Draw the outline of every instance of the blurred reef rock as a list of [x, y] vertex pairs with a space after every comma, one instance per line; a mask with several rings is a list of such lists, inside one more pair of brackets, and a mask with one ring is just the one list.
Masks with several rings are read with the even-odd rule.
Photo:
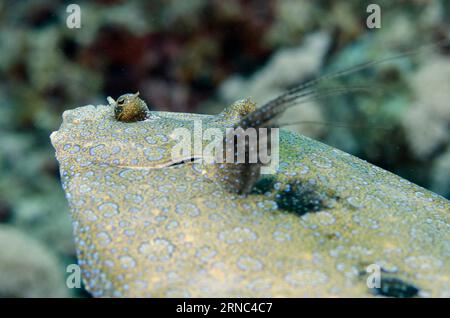
[[62, 265], [55, 254], [45, 246], [11, 226], [4, 225], [0, 225], [0, 297], [68, 297], [69, 293], [65, 284], [65, 280], [61, 271]]
[[[280, 50], [272, 56], [265, 66], [256, 72], [250, 77], [245, 79], [241, 76], [236, 76], [229, 79], [223, 83], [219, 89], [221, 101], [223, 105], [231, 105], [234, 101], [245, 98], [252, 98], [258, 105], [262, 105], [266, 101], [279, 95], [285, 91], [294, 84], [304, 82], [311, 78], [320, 70], [330, 42], [330, 36], [325, 33], [317, 33], [309, 36], [301, 46]], [[313, 121], [320, 123], [324, 121], [322, 111], [318, 102], [309, 102], [288, 110], [279, 119], [280, 123], [291, 121], [296, 118], [299, 121]], [[319, 132], [324, 127], [311, 125], [307, 126], [297, 125], [293, 125], [291, 130], [303, 133], [313, 137], [319, 136]]]

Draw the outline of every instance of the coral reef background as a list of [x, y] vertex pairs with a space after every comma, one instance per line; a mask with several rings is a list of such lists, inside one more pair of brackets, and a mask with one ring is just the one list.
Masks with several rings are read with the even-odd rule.
[[[251, 97], [260, 104], [286, 89], [315, 76], [346, 68], [361, 62], [387, 57], [450, 37], [450, 0], [380, 1], [382, 29], [369, 30], [366, 26], [368, 1], [336, 1], [278, 0], [264, 1], [236, 0], [222, 1], [191, 0], [127, 1], [111, 0], [77, 1], [81, 9], [81, 29], [69, 29], [66, 25], [68, 1], [49, 0], [35, 1], [5, 1], [0, 2], [0, 224], [0, 296], [85, 296], [82, 290], [67, 290], [64, 284], [67, 264], [76, 263], [67, 203], [60, 185], [57, 163], [48, 136], [60, 126], [62, 111], [83, 105], [105, 103], [107, 95], [116, 96], [138, 90], [153, 110], [216, 113], [235, 100], [244, 97]], [[332, 81], [331, 85], [364, 85], [372, 88], [367, 94], [348, 94], [323, 99], [292, 108], [280, 122], [311, 121], [328, 124], [306, 124], [287, 127], [353, 154], [444, 196], [450, 199], [450, 48], [444, 46], [383, 63]]]

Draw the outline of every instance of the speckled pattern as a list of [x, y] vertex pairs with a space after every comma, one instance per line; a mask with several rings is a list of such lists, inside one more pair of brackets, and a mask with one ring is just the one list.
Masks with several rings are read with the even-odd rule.
[[[62, 182], [71, 210], [76, 246], [86, 288], [95, 296], [190, 297], [258, 297], [371, 296], [375, 294], [366, 287], [366, 265], [378, 263], [394, 282], [413, 285], [419, 289], [418, 296], [450, 297], [449, 201], [401, 178], [350, 155], [300, 135], [284, 131], [280, 133], [280, 166], [272, 185], [261, 193], [240, 196], [226, 191], [218, 180], [212, 180], [204, 172], [206, 164], [190, 163], [171, 166], [171, 148], [176, 142], [169, 136], [175, 127], [192, 128], [192, 119], [202, 119], [204, 127], [223, 127], [228, 124], [224, 115], [214, 116], [152, 112], [152, 119], [134, 123], [122, 123], [115, 120], [112, 108], [107, 106], [87, 106], [64, 112], [62, 128], [51, 136], [60, 166]], [[277, 203], [280, 193], [297, 183], [314, 187], [321, 204], [309, 212], [300, 214], [280, 209]]]

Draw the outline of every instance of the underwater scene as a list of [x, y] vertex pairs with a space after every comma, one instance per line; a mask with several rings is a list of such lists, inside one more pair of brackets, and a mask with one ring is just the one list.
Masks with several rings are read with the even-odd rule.
[[[161, 0], [23, 1], [1, 0], [0, 5], [0, 298], [89, 298], [93, 297], [160, 298], [350, 298], [450, 298], [450, 0], [373, 1], [301, 0]], [[262, 303], [254, 311], [268, 310]]]

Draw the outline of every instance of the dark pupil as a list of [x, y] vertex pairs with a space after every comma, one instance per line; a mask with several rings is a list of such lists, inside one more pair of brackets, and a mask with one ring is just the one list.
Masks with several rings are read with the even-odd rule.
[[124, 102], [124, 100], [120, 100], [119, 99], [118, 104], [122, 105]]

